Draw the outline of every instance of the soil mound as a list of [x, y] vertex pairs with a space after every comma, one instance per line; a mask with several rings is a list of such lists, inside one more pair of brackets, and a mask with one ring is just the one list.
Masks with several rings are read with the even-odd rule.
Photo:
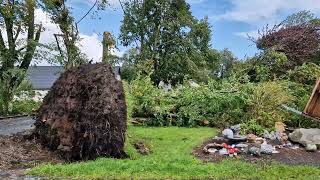
[[106, 64], [101, 63], [97, 64], [91, 64], [83, 65], [78, 68], [73, 68], [63, 73], [60, 78], [56, 81], [44, 100], [36, 116], [35, 131], [35, 135], [42, 145], [53, 151], [57, 152], [64, 158], [68, 160], [87, 160], [94, 159], [98, 157], [108, 157], [121, 158], [126, 156], [124, 149], [125, 134], [127, 127], [127, 116], [125, 98], [122, 83], [116, 79], [111, 67]]

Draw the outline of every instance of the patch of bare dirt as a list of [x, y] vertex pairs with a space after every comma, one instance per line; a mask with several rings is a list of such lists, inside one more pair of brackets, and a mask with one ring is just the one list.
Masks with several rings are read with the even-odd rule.
[[19, 135], [11, 136], [12, 137], [4, 136], [0, 136], [0, 170], [8, 172], [10, 170], [18, 170], [30, 168], [42, 163], [48, 162], [53, 163], [57, 163], [62, 162], [59, 157], [55, 154], [45, 149], [39, 144], [29, 135], [23, 135]]
[[139, 153], [143, 155], [147, 155], [150, 154], [150, 150], [145, 144], [143, 141], [139, 141], [139, 142], [133, 144], [133, 145], [138, 152]]
[[204, 161], [217, 163], [223, 161], [221, 160], [230, 159], [240, 159], [246, 162], [248, 162], [258, 164], [269, 164], [273, 162], [278, 162], [289, 165], [301, 165], [320, 166], [320, 153], [319, 151], [313, 152], [307, 152], [304, 148], [294, 149], [285, 148], [276, 150], [280, 153], [269, 155], [262, 154], [261, 156], [255, 156], [248, 154], [239, 154], [238, 156], [234, 157], [224, 156], [220, 155], [217, 153], [212, 154], [204, 152], [203, 149], [206, 145], [213, 142], [212, 140], [209, 140], [205, 142], [200, 146], [196, 147], [193, 152], [194, 155], [198, 158]]

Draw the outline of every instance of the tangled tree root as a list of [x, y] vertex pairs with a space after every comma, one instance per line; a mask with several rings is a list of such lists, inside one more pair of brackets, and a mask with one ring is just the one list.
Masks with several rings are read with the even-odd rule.
[[63, 73], [59, 79], [54, 84], [50, 91], [44, 99], [43, 103], [37, 113], [35, 127], [35, 135], [42, 145], [53, 151], [57, 151], [63, 157], [68, 160], [87, 160], [94, 159], [98, 157], [107, 157], [122, 158], [126, 155], [124, 151], [125, 132], [127, 127], [126, 118], [127, 118], [126, 109], [125, 97], [121, 81], [117, 81], [110, 65], [99, 63], [101, 64], [90, 64], [71, 69]]

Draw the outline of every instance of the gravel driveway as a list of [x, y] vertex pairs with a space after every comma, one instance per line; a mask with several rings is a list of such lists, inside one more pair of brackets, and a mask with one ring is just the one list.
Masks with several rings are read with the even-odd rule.
[[8, 136], [13, 135], [18, 133], [23, 132], [27, 130], [30, 130], [34, 128], [34, 125], [33, 125], [35, 121], [30, 117], [20, 117], [22, 118], [17, 118], [0, 120], [0, 135], [3, 136]]

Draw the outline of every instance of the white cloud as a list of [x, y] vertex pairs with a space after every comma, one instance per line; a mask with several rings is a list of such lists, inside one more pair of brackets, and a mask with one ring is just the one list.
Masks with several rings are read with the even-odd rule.
[[251, 30], [253, 31], [243, 32], [235, 32], [234, 35], [244, 38], [249, 39], [249, 36], [251, 39], [251, 37], [255, 39], [256, 39], [260, 36], [258, 32], [258, 30]]
[[192, 5], [196, 4], [200, 4], [208, 1], [209, 0], [187, 0], [187, 4], [188, 3]]
[[[102, 58], [102, 48], [101, 41], [97, 33], [92, 33], [91, 35], [80, 33], [80, 38], [81, 40], [79, 44], [80, 44], [80, 49], [83, 53], [87, 55], [89, 59], [93, 59], [93, 62], [100, 62]], [[42, 24], [45, 29], [45, 31], [41, 33], [40, 43], [50, 43], [55, 42], [54, 34], [58, 34], [61, 33], [57, 25], [51, 22], [50, 18], [45, 12], [38, 8], [35, 12], [35, 22], [38, 23], [42, 23]], [[39, 65], [48, 65], [48, 63], [44, 61], [41, 62], [37, 64]], [[116, 50], [113, 53], [116, 55], [122, 55], [122, 53]]]
[[231, 9], [220, 15], [211, 17], [213, 20], [232, 21], [247, 23], [254, 29], [247, 32], [237, 32], [233, 34], [247, 39], [249, 35], [255, 38], [259, 37], [258, 33], [258, 29], [261, 28], [267, 24], [272, 25], [279, 23], [283, 20], [283, 15], [303, 10], [309, 10], [316, 14], [320, 14], [320, 0], [231, 0], [232, 5]]
[[280, 13], [283, 12], [291, 11], [310, 10], [314, 12], [320, 12], [320, 1], [318, 0], [259, 0], [231, 0], [232, 8], [228, 11], [221, 15], [213, 17], [213, 19], [220, 20], [229, 20], [243, 22], [250, 24], [260, 24], [261, 22], [266, 23], [274, 23], [279, 20]]

